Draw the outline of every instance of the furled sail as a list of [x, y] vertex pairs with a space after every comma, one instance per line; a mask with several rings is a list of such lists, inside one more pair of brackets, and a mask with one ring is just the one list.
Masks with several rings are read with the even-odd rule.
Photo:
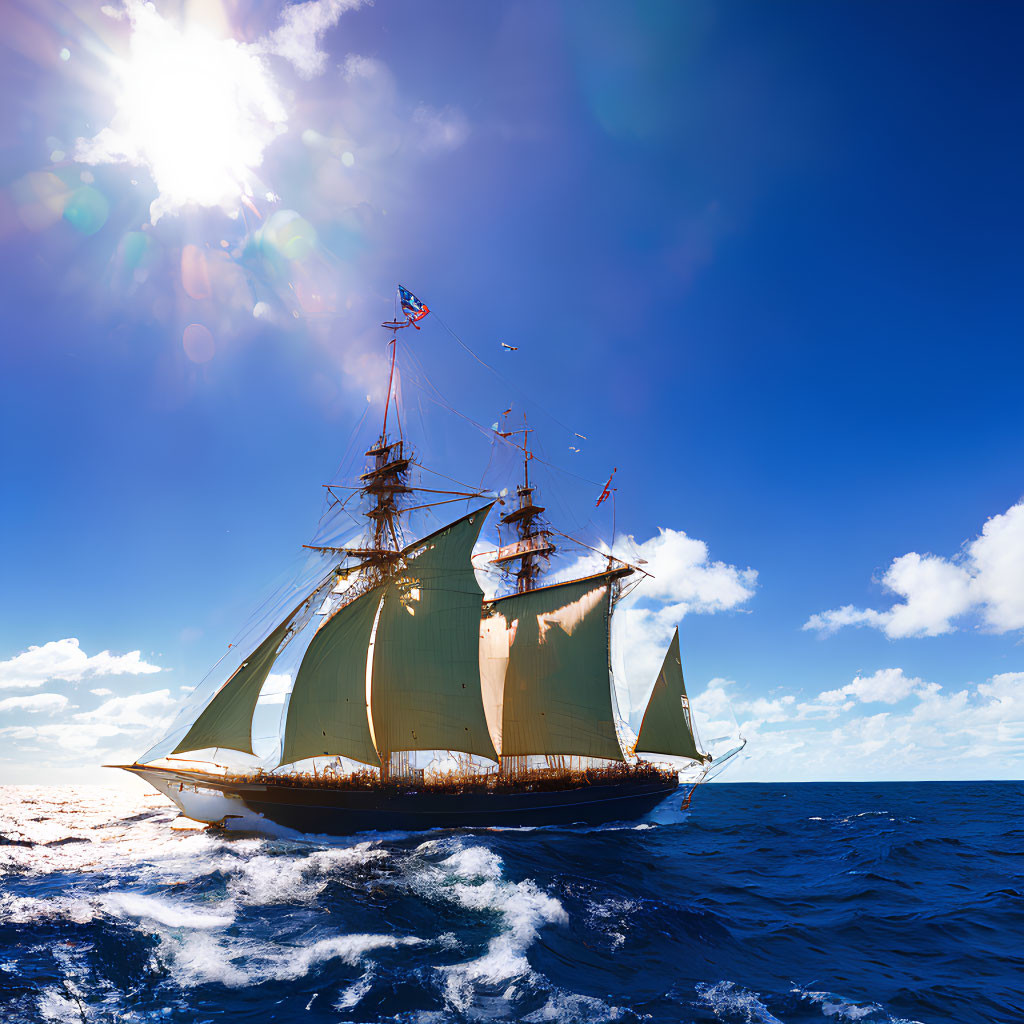
[[384, 588], [378, 586], [358, 597], [339, 611], [321, 627], [310, 642], [296, 676], [288, 706], [281, 763], [289, 763], [315, 756], [341, 755], [363, 763], [378, 765], [379, 759], [370, 731], [367, 700], [367, 657], [372, 628], [384, 594]]
[[634, 750], [683, 757], [702, 762], [708, 757], [697, 749], [692, 730], [689, 705], [682, 671], [678, 629], [676, 629], [648, 703]]
[[375, 638], [371, 683], [371, 713], [375, 740], [382, 759], [396, 751], [445, 749], [498, 758], [488, 731], [482, 700], [479, 663], [479, 632], [483, 594], [476, 580], [471, 561], [472, 550], [491, 506], [487, 505], [405, 549], [407, 567], [385, 584], [385, 594]]
[[172, 752], [172, 754], [215, 747], [230, 749], [252, 754], [251, 730], [253, 713], [261, 690], [271, 670], [283, 643], [297, 615], [308, 603], [308, 597], [286, 617], [238, 668], [219, 690]]
[[483, 633], [488, 637], [488, 656], [494, 671], [500, 671], [501, 658], [497, 656], [497, 641], [504, 633], [508, 647], [501, 708], [501, 755], [579, 755], [623, 761], [614, 721], [609, 666], [609, 629], [612, 577], [607, 573], [585, 579], [546, 587], [492, 601], [489, 609], [498, 622], [484, 623]]

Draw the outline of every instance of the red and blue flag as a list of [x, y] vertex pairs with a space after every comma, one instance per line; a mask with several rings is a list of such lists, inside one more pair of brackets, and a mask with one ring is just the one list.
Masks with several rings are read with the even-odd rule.
[[399, 285], [398, 288], [401, 307], [410, 323], [414, 324], [426, 316], [430, 311], [428, 307], [419, 299], [403, 286]]

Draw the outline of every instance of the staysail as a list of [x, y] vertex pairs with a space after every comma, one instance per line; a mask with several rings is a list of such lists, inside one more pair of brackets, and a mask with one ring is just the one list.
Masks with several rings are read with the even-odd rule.
[[171, 754], [217, 747], [253, 754], [251, 735], [253, 714], [260, 692], [270, 672], [290, 629], [301, 612], [308, 607], [322, 588], [322, 583], [294, 609], [244, 661], [212, 698]]
[[[483, 631], [491, 675], [499, 673], [507, 652], [501, 708], [501, 756], [544, 755], [579, 755], [623, 761], [614, 721], [609, 666], [609, 627], [612, 581], [618, 572], [536, 589], [493, 601], [489, 606], [495, 621], [484, 620]], [[503, 637], [507, 647], [499, 651]]]
[[378, 586], [358, 597], [339, 611], [319, 629], [308, 646], [296, 676], [288, 706], [281, 764], [316, 756], [341, 755], [366, 764], [379, 765], [379, 758], [371, 736], [366, 695], [368, 647], [374, 622], [384, 595], [384, 588]]
[[689, 758], [701, 762], [706, 761], [706, 755], [698, 751], [693, 734], [688, 700], [682, 671], [678, 629], [676, 629], [648, 703], [634, 750]]
[[371, 712], [374, 735], [382, 760], [395, 751], [447, 749], [498, 759], [488, 731], [481, 695], [479, 660], [479, 631], [483, 594], [476, 580], [471, 561], [473, 548], [491, 506], [487, 505], [405, 549], [406, 567], [387, 582], [375, 639], [371, 687]]

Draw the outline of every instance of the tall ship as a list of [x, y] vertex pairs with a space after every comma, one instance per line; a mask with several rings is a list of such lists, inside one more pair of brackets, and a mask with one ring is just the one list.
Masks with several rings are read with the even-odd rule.
[[[513, 487], [494, 492], [417, 485], [412, 470], [423, 466], [403, 432], [394, 382], [400, 329], [418, 326], [428, 307], [400, 286], [401, 314], [382, 325], [391, 332], [388, 388], [381, 431], [365, 452], [363, 471], [351, 485], [326, 485], [332, 498], [365, 523], [355, 543], [303, 545], [322, 570], [232, 653], [237, 667], [180, 715], [164, 740], [132, 764], [118, 766], [147, 781], [194, 820], [247, 829], [271, 826], [314, 834], [346, 834], [367, 830], [596, 823], [640, 817], [676, 793], [684, 776], [691, 787], [706, 777], [713, 760], [699, 745], [683, 678], [678, 631], [671, 640], [634, 739], [618, 711], [612, 664], [611, 627], [617, 604], [647, 572], [605, 550], [594, 554], [585, 575], [549, 582], [549, 568], [563, 536], [550, 521], [531, 476], [530, 430], [493, 424], [495, 439], [522, 457], [522, 476]], [[276, 751], [257, 760], [253, 722], [260, 696], [285, 681]], [[409, 540], [413, 511], [461, 503], [469, 510], [431, 533]], [[502, 579], [501, 591], [487, 597], [477, 576], [481, 566]], [[499, 540], [493, 551], [479, 551], [486, 523]]]

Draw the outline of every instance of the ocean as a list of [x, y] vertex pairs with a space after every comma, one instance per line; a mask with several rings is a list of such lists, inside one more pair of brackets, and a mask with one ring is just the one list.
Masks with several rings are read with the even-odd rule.
[[643, 821], [615, 826], [381, 834], [300, 841], [171, 828], [177, 812], [161, 797], [88, 787], [0, 787], [0, 1019], [6, 1024], [320, 1022], [707, 1022], [786, 1024], [807, 1022], [1021, 1024], [1024, 1014], [1024, 783], [860, 783], [856, 784], [715, 784], [702, 787], [685, 813], [676, 796]]

